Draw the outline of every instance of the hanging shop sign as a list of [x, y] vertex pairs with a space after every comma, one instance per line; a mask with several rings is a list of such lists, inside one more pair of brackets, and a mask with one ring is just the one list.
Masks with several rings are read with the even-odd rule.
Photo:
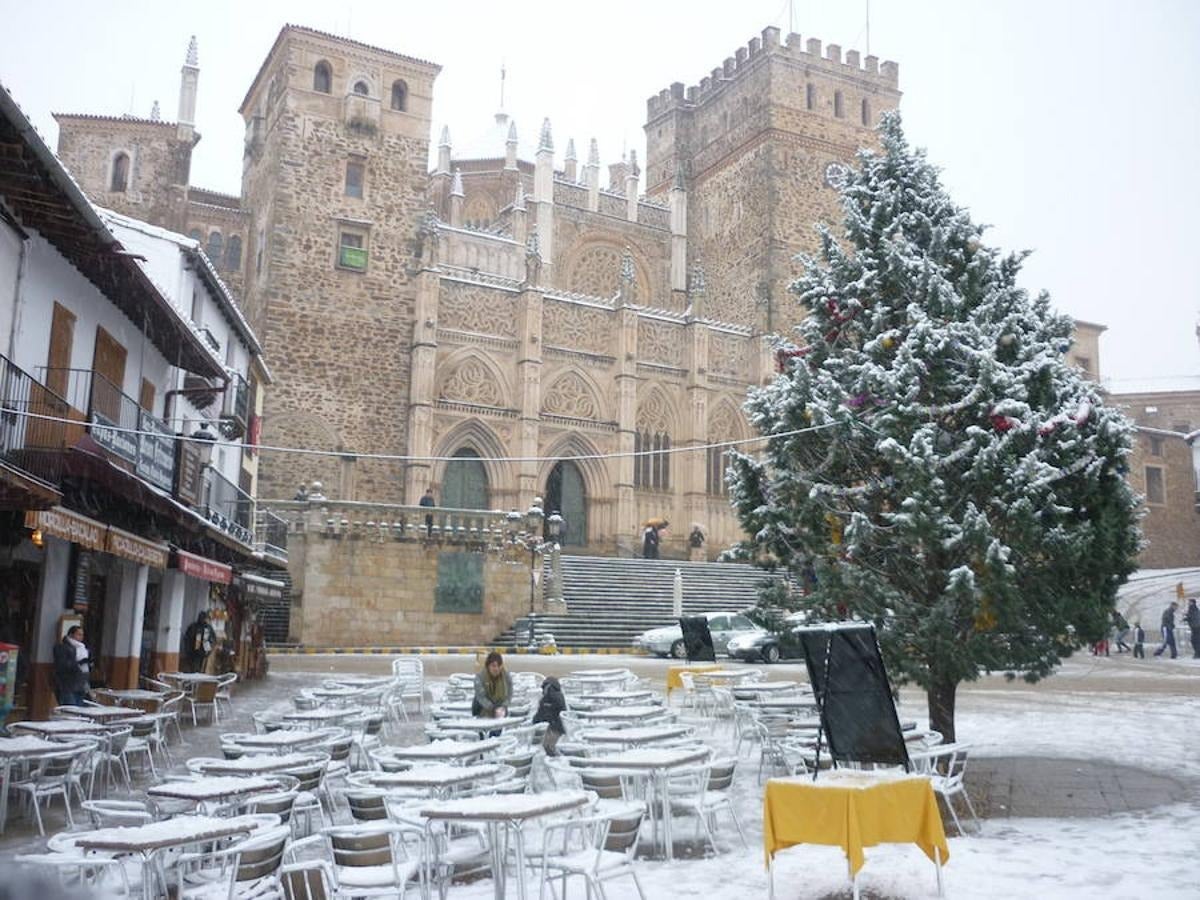
[[284, 582], [247, 573], [239, 573], [236, 582], [245, 596], [265, 600], [277, 600], [282, 598], [285, 587]]
[[233, 577], [232, 567], [178, 549], [175, 553], [175, 567], [181, 572], [192, 577], [211, 582], [223, 584], [230, 584]]
[[168, 562], [168, 547], [164, 544], [149, 541], [110, 525], [105, 550], [111, 554], [141, 564], [164, 570]]
[[157, 419], [143, 411], [139, 413], [139, 429], [142, 433], [139, 437], [139, 448], [136, 463], [136, 473], [153, 484], [167, 491], [171, 491], [173, 487], [175, 462], [174, 435]]
[[89, 518], [60, 507], [55, 507], [50, 510], [26, 511], [25, 526], [92, 550], [105, 550], [107, 526]]
[[207, 444], [191, 441], [177, 441], [177, 457], [175, 491], [176, 496], [179, 501], [193, 508], [200, 506], [203, 489], [203, 468], [208, 457], [211, 453], [211, 449]]

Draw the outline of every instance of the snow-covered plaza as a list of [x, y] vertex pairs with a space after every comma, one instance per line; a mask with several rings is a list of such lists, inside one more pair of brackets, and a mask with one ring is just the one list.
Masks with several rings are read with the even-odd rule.
[[[1200, 700], [1200, 661], [1188, 658], [1132, 660], [1126, 654], [1097, 658], [1084, 654], [1069, 660], [1053, 678], [1032, 686], [989, 677], [959, 690], [958, 739], [973, 746], [966, 783], [983, 817], [982, 831], [960, 837], [944, 814], [951, 856], [944, 870], [946, 896], [955, 898], [1196, 897], [1195, 855], [1200, 824], [1200, 759], [1195, 748]], [[757, 779], [758, 752], [745, 747], [731, 794], [750, 846], [743, 850], [732, 827], [725, 825], [716, 833], [722, 852], [703, 854], [687, 820], [676, 820], [676, 861], [668, 863], [641, 855], [635, 864], [647, 897], [698, 896], [721, 898], [768, 896], [762, 844], [763, 788]], [[220, 756], [219, 734], [248, 731], [253, 713], [292, 708], [292, 697], [332, 676], [388, 673], [387, 656], [273, 656], [271, 674], [264, 682], [241, 686], [234, 699], [234, 716], [213, 727], [186, 728], [173, 772], [184, 773], [183, 760], [198, 756]], [[870, 847], [858, 882], [865, 897], [900, 898], [937, 896], [933, 865], [917, 848], [905, 844]], [[776, 857], [775, 890], [779, 898], [818, 898], [850, 895], [842, 849], [798, 845]], [[667, 661], [615, 656], [508, 657], [509, 670], [561, 675], [580, 669], [628, 667], [660, 690], [665, 686]], [[473, 656], [425, 656], [429, 700], [438, 699], [450, 674], [474, 671]], [[11, 819], [0, 845], [0, 857], [43, 850], [46, 845], [26, 818]], [[730, 726], [699, 721], [698, 734], [720, 754], [735, 747]], [[452, 898], [493, 897], [494, 884], [487, 876], [451, 887]], [[905, 689], [900, 702], [900, 717], [924, 723], [924, 696]], [[422, 740], [417, 716], [384, 743], [403, 744]], [[605, 883], [609, 900], [638, 896], [631, 878]], [[803, 665], [785, 664], [767, 668], [769, 679], [804, 679]], [[58, 801], [46, 815], [48, 835], [66, 825]], [[137, 797], [153, 782], [135, 779]], [[351, 821], [344, 805], [336, 813], [338, 821]]]

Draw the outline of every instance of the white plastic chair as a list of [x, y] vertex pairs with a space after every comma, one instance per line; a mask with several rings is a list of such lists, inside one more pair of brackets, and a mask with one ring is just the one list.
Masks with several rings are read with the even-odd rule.
[[274, 897], [280, 888], [277, 876], [291, 831], [289, 826], [277, 826], [260, 831], [226, 849], [181, 855], [175, 862], [177, 877], [176, 900], [214, 900], [223, 896], [227, 900]]
[[964, 777], [970, 746], [962, 742], [937, 746], [938, 753], [930, 760], [931, 785], [936, 794], [943, 798], [960, 835], [965, 834], [954, 805], [954, 797], [961, 796], [964, 800], [978, 831], [982, 827], [965, 788]]
[[733, 784], [737, 760], [730, 758], [716, 760], [678, 776], [673, 775], [669, 783], [670, 814], [680, 813], [694, 816], [697, 820], [696, 833], [698, 839], [702, 828], [714, 851], [719, 852], [715, 836], [717, 813], [725, 812], [731, 818], [740, 838], [743, 848], [747, 847], [746, 837], [731, 801], [730, 790]]

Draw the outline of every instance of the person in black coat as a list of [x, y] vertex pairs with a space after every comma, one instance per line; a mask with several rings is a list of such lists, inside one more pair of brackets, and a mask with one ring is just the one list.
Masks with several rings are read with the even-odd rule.
[[90, 656], [84, 641], [84, 632], [81, 626], [76, 625], [69, 628], [62, 641], [55, 645], [53, 652], [54, 675], [56, 695], [59, 705], [81, 706], [88, 692], [89, 682]]
[[[436, 507], [436, 502], [432, 488], [428, 488], [419, 501], [419, 506], [427, 508], [432, 508]], [[425, 519], [425, 523], [427, 531], [427, 537], [431, 537], [434, 519], [432, 514], [426, 514]]]
[[1175, 616], [1178, 604], [1173, 600], [1164, 611], [1162, 616], [1160, 625], [1163, 637], [1162, 644], [1153, 652], [1155, 657], [1161, 656], [1166, 649], [1170, 648], [1170, 658], [1175, 659], [1177, 655], [1177, 651], [1174, 633], [1175, 629]]
[[548, 726], [543, 738], [543, 748], [548, 756], [555, 756], [557, 741], [565, 734], [565, 727], [560, 716], [566, 709], [565, 695], [557, 678], [550, 676], [542, 682], [542, 696], [533, 720], [534, 723], [546, 722]]
[[1192, 646], [1194, 658], [1200, 659], [1200, 609], [1195, 598], [1190, 598], [1184, 616], [1184, 620], [1190, 629], [1190, 642]]

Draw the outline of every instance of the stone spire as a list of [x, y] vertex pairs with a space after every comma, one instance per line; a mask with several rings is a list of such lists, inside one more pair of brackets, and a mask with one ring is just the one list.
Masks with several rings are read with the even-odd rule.
[[549, 118], [545, 118], [542, 125], [539, 139], [538, 152], [545, 150], [553, 151], [554, 148], [550, 121]]
[[441, 134], [438, 146], [438, 158], [437, 173], [447, 175], [450, 173], [452, 154], [452, 148], [450, 132], [448, 126], [444, 124]]
[[181, 140], [190, 141], [194, 138], [195, 114], [198, 85], [198, 52], [196, 38], [192, 36], [188, 46], [184, 64], [181, 69], [181, 77], [177, 121], [177, 135]]
[[506, 139], [505, 156], [505, 168], [509, 170], [517, 170], [518, 138], [515, 120], [510, 120]]
[[598, 168], [600, 165], [600, 156], [598, 148], [598, 141], [593, 137], [590, 141], [589, 152], [587, 164]]
[[525, 201], [526, 197], [522, 180], [518, 180], [513, 208], [515, 210], [525, 211], [526, 207]]
[[161, 121], [161, 116], [160, 105], [158, 100], [154, 100], [152, 106], [150, 113], [150, 117], [151, 121]]
[[454, 171], [450, 196], [450, 226], [457, 228], [463, 227], [464, 190], [460, 171], [457, 167]]
[[568, 139], [564, 164], [564, 176], [569, 180], [573, 182], [577, 180], [578, 176], [578, 169], [576, 152], [573, 138]]
[[591, 137], [589, 149], [588, 159], [583, 171], [583, 180], [588, 189], [588, 209], [593, 212], [598, 211], [599, 197], [599, 179], [600, 159], [597, 140]]

